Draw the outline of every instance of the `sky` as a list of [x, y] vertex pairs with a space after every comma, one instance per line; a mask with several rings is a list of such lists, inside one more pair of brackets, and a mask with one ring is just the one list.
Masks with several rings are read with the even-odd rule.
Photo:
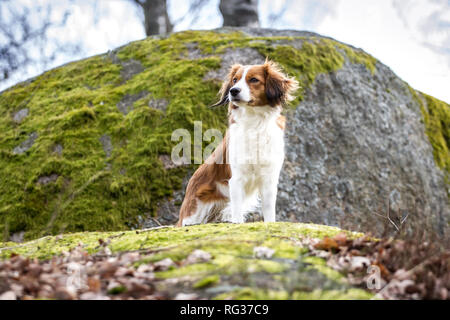
[[[259, 0], [259, 11], [261, 26], [279, 29], [291, 29], [312, 31], [363, 49], [391, 68], [400, 77], [416, 89], [450, 103], [450, 0], [278, 0]], [[83, 50], [71, 56], [60, 56], [52, 66], [56, 66], [74, 60], [102, 53], [132, 41], [146, 38], [141, 21], [142, 17], [135, 5], [131, 1], [121, 0], [97, 0], [97, 16], [92, 9], [93, 0], [75, 0], [71, 2], [65, 0], [52, 3], [58, 4], [54, 13], [55, 17], [71, 5], [72, 13], [65, 28], [54, 29], [52, 36], [66, 40], [81, 41]], [[222, 21], [218, 8], [219, 0], [210, 0], [207, 6], [203, 7], [194, 22], [189, 18], [182, 19], [190, 8], [187, 0], [168, 0], [169, 14], [172, 21], [178, 21], [175, 27], [175, 31], [190, 29], [209, 29], [221, 27]], [[0, 85], [0, 90], [43, 72], [38, 68], [33, 68]], [[17, 0], [24, 5], [32, 6], [37, 2], [47, 2], [52, 0]], [[288, 9], [283, 11], [283, 5]], [[97, 18], [96, 24], [92, 23]]]

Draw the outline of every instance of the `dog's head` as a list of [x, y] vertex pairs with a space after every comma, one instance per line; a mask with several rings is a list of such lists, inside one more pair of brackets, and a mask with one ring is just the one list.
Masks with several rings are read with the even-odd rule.
[[293, 99], [292, 95], [298, 88], [298, 82], [293, 78], [291, 78], [281, 72], [280, 68], [273, 62], [267, 60], [263, 65], [255, 65], [243, 66], [238, 64], [232, 66], [228, 75], [220, 91], [221, 98], [219, 102], [212, 107], [223, 105], [229, 102], [238, 107], [255, 107], [268, 106], [275, 107], [284, 105]]

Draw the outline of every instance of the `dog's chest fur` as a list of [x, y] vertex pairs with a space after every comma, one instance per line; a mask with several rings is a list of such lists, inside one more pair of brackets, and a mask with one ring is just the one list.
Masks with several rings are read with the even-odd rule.
[[273, 176], [273, 179], [277, 180], [284, 160], [284, 132], [278, 122], [280, 115], [280, 109], [268, 106], [263, 107], [251, 108], [244, 108], [240, 107], [233, 110], [231, 115], [232, 123], [229, 128], [229, 161], [233, 179], [237, 179], [244, 183], [246, 194], [251, 194], [257, 191], [265, 181], [264, 177], [268, 177]]

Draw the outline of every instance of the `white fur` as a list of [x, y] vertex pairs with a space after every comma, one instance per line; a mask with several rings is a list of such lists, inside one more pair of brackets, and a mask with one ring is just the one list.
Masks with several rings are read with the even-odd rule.
[[207, 223], [210, 217], [214, 215], [221, 216], [222, 212], [227, 205], [227, 202], [223, 201], [219, 201], [206, 203], [201, 201], [197, 199], [197, 208], [195, 213], [187, 218], [183, 219], [182, 226], [194, 225]]
[[[234, 122], [229, 129], [229, 159], [232, 175], [229, 182], [230, 208], [230, 221], [236, 223], [242, 223], [247, 212], [251, 210], [260, 197], [262, 212], [265, 222], [276, 222], [275, 211], [278, 181], [284, 158], [284, 132], [276, 123], [282, 109], [278, 107], [264, 106], [253, 107], [247, 105], [251, 98], [250, 89], [246, 80], [247, 73], [250, 67], [245, 67], [242, 78], [232, 87], [242, 90], [237, 97], [239, 101], [232, 102], [240, 108], [231, 110]], [[229, 100], [233, 101], [233, 97], [229, 94]]]
[[[244, 70], [243, 74], [241, 78], [233, 87], [233, 88], [237, 88], [241, 90], [239, 94], [239, 98], [244, 102], [246, 102], [250, 101], [251, 97], [250, 89], [246, 81], [246, 77], [248, 72], [251, 67], [252, 66], [248, 66], [244, 68]], [[230, 102], [232, 99], [231, 94], [230, 96]]]
[[230, 193], [231, 222], [238, 223], [244, 222], [244, 216], [259, 196], [261, 200], [262, 212], [265, 222], [275, 222], [275, 209], [278, 179], [284, 159], [284, 132], [277, 124], [277, 119], [280, 115], [280, 109], [268, 106], [262, 107], [241, 107], [232, 111], [232, 115], [235, 122], [229, 127], [229, 158], [232, 176], [229, 182]]

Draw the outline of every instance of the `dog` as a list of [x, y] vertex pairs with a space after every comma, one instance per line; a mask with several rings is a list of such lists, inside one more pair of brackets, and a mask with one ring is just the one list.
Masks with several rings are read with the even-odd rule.
[[279, 176], [284, 160], [284, 134], [286, 119], [281, 113], [284, 106], [294, 99], [293, 95], [298, 88], [298, 82], [281, 71], [277, 64], [266, 59], [263, 65], [233, 65], [219, 92], [221, 99], [213, 107], [228, 104], [229, 125], [224, 138], [208, 159], [196, 171], [189, 181], [179, 215], [177, 226], [183, 226], [217, 222], [244, 223], [246, 213], [253, 211], [260, 203], [264, 222], [276, 222], [275, 211]]

